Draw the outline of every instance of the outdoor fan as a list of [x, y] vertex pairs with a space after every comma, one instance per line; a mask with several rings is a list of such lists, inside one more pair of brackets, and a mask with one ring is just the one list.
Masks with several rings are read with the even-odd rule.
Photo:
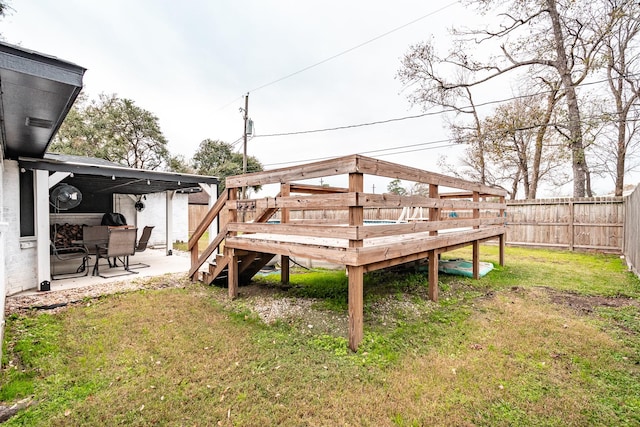
[[67, 210], [77, 207], [82, 202], [82, 193], [75, 187], [69, 184], [63, 183], [53, 189], [50, 195], [50, 202], [56, 211]]
[[145, 203], [143, 202], [142, 201], [140, 196], [136, 202], [135, 201], [134, 207], [136, 211], [141, 212], [145, 209]]

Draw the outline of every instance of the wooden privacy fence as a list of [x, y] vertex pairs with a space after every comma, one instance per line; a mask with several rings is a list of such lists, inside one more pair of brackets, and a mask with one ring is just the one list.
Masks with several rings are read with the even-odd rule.
[[507, 210], [507, 243], [513, 245], [561, 248], [571, 250], [577, 249], [584, 250], [592, 250], [622, 253], [625, 220], [624, 198], [620, 197], [596, 197], [594, 198], [568, 198], [508, 201]]
[[625, 198], [625, 206], [626, 210], [624, 224], [624, 238], [623, 251], [627, 263], [629, 267], [636, 275], [640, 275], [639, 269], [640, 265], [640, 191], [638, 186], [633, 193]]

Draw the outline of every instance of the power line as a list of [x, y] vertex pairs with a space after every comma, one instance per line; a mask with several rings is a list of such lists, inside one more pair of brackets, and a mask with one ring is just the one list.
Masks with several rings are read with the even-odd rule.
[[428, 13], [407, 23], [372, 38], [355, 46], [306, 67], [265, 84], [257, 87], [248, 92], [255, 92], [262, 89], [309, 70], [344, 55], [367, 45], [400, 30], [420, 21], [426, 18], [434, 15], [458, 3], [458, 1], [456, 0], [434, 11]]
[[[286, 75], [277, 79], [250, 90], [247, 92], [254, 92], [275, 84], [321, 65], [367, 45], [418, 22], [443, 11], [460, 2], [456, 0], [442, 7], [404, 24], [372, 38], [366, 41], [338, 53], [313, 64]], [[242, 99], [244, 95], [242, 95], [218, 109], [222, 110]]]
[[[468, 105], [457, 108], [444, 108], [440, 111], [428, 112], [419, 114], [361, 123], [325, 128], [297, 131], [283, 132], [260, 135], [254, 135], [254, 138], [261, 138], [287, 136], [325, 132], [349, 129], [384, 124], [401, 121], [414, 119], [460, 111], [465, 109], [482, 107], [491, 105], [504, 103], [517, 100], [529, 98], [552, 92], [550, 90], [526, 95], [517, 95], [506, 98], [484, 102], [473, 105]], [[585, 86], [604, 83], [608, 83], [608, 79], [604, 79], [597, 81], [584, 83], [580, 86]], [[639, 73], [628, 76], [630, 77], [640, 75]]]
[[339, 130], [384, 124], [394, 122], [412, 119], [441, 114], [448, 111], [430, 112], [414, 115], [369, 122], [349, 125], [340, 126], [329, 128], [315, 129], [311, 130], [297, 131], [277, 133], [260, 135], [255, 135], [254, 138], [261, 138], [281, 136], [287, 136], [305, 134], [315, 133]]
[[[420, 143], [386, 148], [357, 153], [364, 155], [372, 155], [372, 157], [379, 157], [423, 151], [435, 149], [447, 148], [465, 145], [457, 141], [457, 138], [447, 138], [445, 139], [437, 140]], [[264, 165], [265, 167], [270, 166], [279, 166], [291, 164], [302, 163], [317, 161], [327, 160], [337, 157], [335, 156], [322, 157], [300, 160], [273, 163]], [[540, 127], [555, 127], [559, 125], [558, 123], [551, 123], [547, 124], [537, 124], [507, 129], [504, 132], [511, 132], [531, 130]], [[583, 116], [581, 122], [591, 119], [601, 117], [601, 115], [595, 115], [591, 116]], [[631, 119], [627, 122], [635, 122], [640, 121], [637, 119]], [[410, 147], [412, 149], [401, 151], [395, 151]], [[432, 145], [445, 143], [445, 145], [433, 146]], [[389, 153], [383, 153], [386, 151], [393, 151]], [[423, 146], [429, 147], [415, 148]]]

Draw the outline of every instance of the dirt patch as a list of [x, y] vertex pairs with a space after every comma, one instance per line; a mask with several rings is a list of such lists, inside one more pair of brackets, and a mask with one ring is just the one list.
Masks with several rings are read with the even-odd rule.
[[597, 308], [604, 307], [612, 307], [614, 308], [630, 306], [640, 307], [640, 301], [631, 298], [623, 297], [588, 296], [570, 292], [563, 292], [548, 288], [543, 288], [548, 295], [551, 302], [571, 308], [577, 312], [583, 314], [592, 314]]
[[5, 303], [5, 316], [15, 313], [23, 314], [36, 309], [57, 312], [70, 305], [85, 303], [88, 300], [106, 295], [143, 289], [183, 288], [191, 282], [184, 274], [168, 274], [152, 278], [146, 280], [140, 279], [130, 281], [114, 282], [91, 286], [26, 295], [8, 296]]

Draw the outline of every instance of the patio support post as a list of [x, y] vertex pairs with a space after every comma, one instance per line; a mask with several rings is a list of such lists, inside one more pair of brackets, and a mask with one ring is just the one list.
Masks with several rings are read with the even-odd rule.
[[175, 191], [171, 190], [167, 190], [165, 194], [166, 194], [166, 255], [168, 256], [172, 255], [173, 243], [173, 199]]
[[[347, 266], [348, 282], [348, 301], [349, 323], [349, 348], [355, 352], [363, 338], [363, 284], [364, 266]], [[363, 206], [349, 206], [349, 226], [363, 227], [364, 213]], [[364, 188], [364, 181], [362, 173], [349, 173], [349, 192], [363, 192]], [[363, 248], [363, 240], [349, 240], [349, 248]]]
[[[290, 279], [290, 260], [289, 256], [281, 255], [281, 284], [288, 284]], [[290, 212], [288, 208], [281, 208], [281, 224], [287, 224], [290, 220]], [[280, 192], [282, 197], [286, 197], [290, 196], [290, 184], [282, 183]]]
[[49, 214], [49, 175], [47, 170], [36, 170], [34, 186], [35, 188], [35, 221], [37, 245], [37, 281], [39, 291], [42, 284], [51, 280], [50, 259], [50, 234], [49, 229], [50, 225]]

